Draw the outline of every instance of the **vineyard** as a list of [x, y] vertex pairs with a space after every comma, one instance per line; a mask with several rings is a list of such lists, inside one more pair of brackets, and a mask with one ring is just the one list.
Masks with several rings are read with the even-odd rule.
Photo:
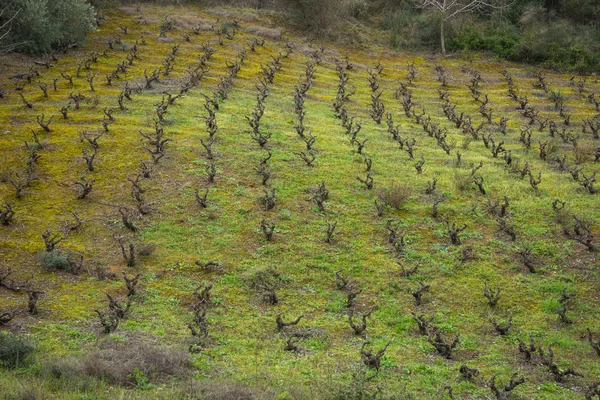
[[[476, 57], [466, 59], [395, 53], [381, 47], [360, 49], [310, 42], [271, 26], [268, 16], [235, 10], [148, 6], [125, 8], [105, 14], [85, 46], [40, 58], [11, 55], [0, 57], [0, 366], [0, 399], [206, 398], [211, 399], [435, 399], [600, 399], [600, 309], [598, 261], [600, 226], [600, 80], [595, 76], [574, 76]], [[9, 339], [19, 336], [33, 349], [27, 359], [10, 359]]]

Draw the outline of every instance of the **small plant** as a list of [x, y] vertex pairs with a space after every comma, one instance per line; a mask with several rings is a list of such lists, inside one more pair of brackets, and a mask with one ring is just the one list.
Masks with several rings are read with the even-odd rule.
[[137, 226], [134, 223], [132, 219], [133, 217], [133, 211], [130, 210], [124, 207], [119, 207], [119, 210], [118, 210], [121, 215], [121, 219], [124, 226], [126, 228], [133, 232], [137, 232], [138, 230]]
[[564, 288], [558, 301], [560, 306], [556, 309], [560, 320], [564, 323], [568, 324], [572, 324], [574, 321], [569, 318], [566, 314], [567, 310], [567, 302], [571, 299], [576, 296], [576, 293], [567, 293], [566, 288]]
[[384, 215], [385, 209], [386, 204], [383, 201], [379, 202], [375, 198], [374, 203], [376, 211], [378, 217], [382, 217]]
[[519, 343], [519, 353], [524, 354], [525, 358], [528, 362], [532, 360], [532, 356], [536, 353], [536, 348], [535, 341], [532, 335], [530, 335], [530, 340], [529, 345], [526, 345], [521, 339], [517, 337], [517, 339]]
[[346, 278], [341, 275], [341, 271], [337, 271], [335, 272], [336, 280], [336, 286], [338, 290], [346, 290], [350, 285], [350, 278], [348, 277]]
[[427, 285], [422, 282], [419, 282], [420, 285], [418, 289], [417, 289], [411, 293], [415, 300], [415, 306], [417, 306], [421, 305], [421, 299], [424, 292], [428, 291], [431, 287], [430, 285]]
[[365, 187], [365, 189], [370, 190], [373, 188], [374, 182], [374, 181], [370, 173], [367, 173], [365, 178], [364, 179], [358, 176], [356, 178], [358, 181], [362, 183]]
[[334, 242], [333, 236], [336, 228], [337, 226], [337, 221], [332, 222], [334, 223], [327, 222], [327, 237], [325, 241], [330, 244]]
[[283, 349], [285, 350], [283, 351], [290, 351], [296, 353], [303, 353], [307, 350], [297, 345], [297, 343], [301, 341], [304, 338], [301, 336], [292, 335], [287, 338], [286, 344]]
[[488, 303], [491, 307], [495, 307], [500, 299], [500, 293], [501, 289], [499, 288], [493, 289], [495, 288], [488, 288], [487, 283], [484, 283], [484, 289], [483, 293], [486, 298], [487, 298], [488, 302]]
[[28, 310], [29, 314], [33, 315], [37, 315], [38, 313], [37, 307], [37, 303], [42, 295], [44, 294], [44, 292], [36, 290], [30, 288], [26, 288], [26, 292], [28, 296]]
[[518, 252], [521, 257], [523, 263], [531, 273], [535, 273], [536, 271], [535, 263], [535, 259], [532, 253], [532, 249], [526, 246], [525, 246]]
[[60, 270], [69, 271], [71, 265], [69, 259], [68, 254], [57, 250], [48, 251], [38, 253], [38, 257], [40, 265], [46, 269], [51, 271]]
[[140, 273], [136, 274], [133, 278], [129, 278], [125, 272], [123, 272], [123, 277], [127, 290], [127, 296], [130, 297], [134, 296], [137, 292], [137, 287], [139, 279], [142, 275]]
[[260, 228], [265, 237], [267, 241], [271, 241], [272, 240], [275, 229], [275, 224], [264, 219], [263, 219], [260, 224]]
[[106, 295], [109, 301], [109, 309], [116, 317], [120, 319], [124, 319], [127, 315], [129, 313], [132, 302], [131, 297], [128, 297], [126, 304], [123, 304], [120, 299], [116, 299], [112, 297], [108, 292]]
[[77, 187], [78, 192], [77, 199], [80, 200], [85, 199], [91, 192], [93, 188], [94, 182], [95, 184], [95, 179], [92, 179], [88, 181], [84, 175], [80, 179], [75, 182], [75, 186]]
[[509, 384], [503, 387], [498, 388], [495, 383], [496, 375], [493, 376], [490, 381], [490, 389], [495, 396], [497, 400], [509, 400], [511, 397], [511, 393], [518, 385], [523, 384], [526, 380], [522, 377], [518, 379], [515, 373], [511, 378]]
[[459, 369], [459, 371], [461, 375], [464, 379], [470, 380], [478, 376], [479, 374], [479, 370], [475, 368], [469, 368], [466, 364], [462, 364]]
[[441, 196], [439, 197], [437, 197], [432, 200], [432, 210], [431, 214], [432, 218], [436, 219], [437, 220], [439, 216], [439, 204], [440, 204], [445, 201], [445, 197]]
[[196, 188], [195, 191], [195, 197], [197, 204], [199, 204], [201, 208], [207, 208], [208, 206], [207, 197], [209, 192], [209, 188], [205, 188], [204, 192], [201, 196], [198, 188]]
[[503, 336], [507, 334], [512, 325], [513, 316], [512, 312], [511, 312], [509, 317], [505, 324], [498, 323], [496, 319], [492, 317], [490, 317], [490, 321], [495, 329], [499, 334]]
[[4, 202], [4, 207], [0, 207], [0, 224], [4, 226], [9, 226], [13, 221], [14, 214], [15, 214], [10, 203], [6, 202]]
[[432, 323], [434, 319], [434, 316], [429, 316], [422, 314], [417, 314], [416, 312], [412, 311], [411, 312], [413, 319], [417, 324], [419, 331], [422, 335], [428, 335], [429, 330], [430, 326], [433, 327]]
[[461, 240], [459, 236], [461, 232], [465, 230], [468, 226], [464, 223], [461, 227], [457, 226], [456, 222], [452, 222], [452, 224], [450, 224], [450, 222], [446, 220], [447, 231], [450, 238], [452, 244], [455, 245], [459, 245], [461, 244]]
[[476, 254], [475, 256], [474, 250], [472, 246], [467, 245], [462, 248], [459, 257], [460, 262], [465, 262], [469, 260], [473, 260], [476, 259]]
[[45, 116], [43, 113], [35, 118], [38, 124], [42, 127], [45, 132], [50, 132], [52, 131], [49, 126], [52, 121], [54, 117], [55, 116], [51, 116], [48, 120], [45, 120]]
[[284, 322], [282, 318], [281, 314], [277, 314], [276, 318], [276, 322], [278, 331], [282, 331], [285, 328], [291, 326], [297, 325], [304, 316], [305, 315], [300, 315], [299, 317], [294, 320], [288, 322]]
[[363, 343], [360, 352], [363, 363], [369, 368], [375, 368], [378, 373], [381, 366], [381, 358], [384, 356], [387, 349], [392, 342], [390, 341], [381, 349], [375, 354], [370, 350], [365, 350], [365, 347], [371, 343], [367, 341]]
[[366, 329], [367, 327], [367, 323], [366, 319], [371, 315], [374, 310], [372, 309], [366, 313], [361, 314], [359, 317], [362, 321], [358, 323], [355, 323], [353, 319], [354, 315], [354, 310], [351, 309], [348, 314], [348, 321], [350, 326], [353, 330], [355, 335], [362, 335]]
[[446, 342], [442, 337], [441, 332], [437, 327], [433, 326], [433, 327], [428, 333], [428, 341], [438, 352], [441, 356], [447, 359], [451, 359], [453, 351], [459, 342], [460, 335], [457, 335], [452, 342]]
[[421, 174], [423, 169], [424, 163], [425, 165], [425, 160], [423, 156], [421, 154], [420, 159], [420, 160], [414, 164], [414, 166], [417, 172], [417, 174]]
[[107, 312], [103, 312], [96, 309], [94, 311], [96, 312], [99, 318], [105, 334], [109, 334], [117, 329], [120, 321], [118, 317], [111, 311]]
[[312, 152], [308, 151], [307, 153], [303, 152], [295, 152], [294, 154], [298, 155], [306, 164], [309, 168], [314, 166], [314, 162], [316, 158], [314, 154]]
[[258, 203], [262, 206], [262, 208], [266, 211], [272, 210], [275, 207], [277, 199], [275, 193], [275, 189], [264, 189], [264, 196], [262, 196], [258, 199]]
[[121, 251], [123, 258], [126, 263], [127, 267], [134, 267], [136, 264], [135, 250], [135, 246], [133, 242], [126, 240], [123, 236], [117, 237], [117, 242]]
[[362, 293], [363, 290], [358, 288], [354, 285], [350, 285], [346, 288], [347, 300], [346, 305], [350, 310], [354, 307], [357, 296]]
[[329, 197], [329, 192], [325, 185], [323, 180], [318, 186], [308, 189], [308, 191], [311, 195], [309, 200], [315, 202], [321, 212], [325, 212], [325, 207], [324, 203]]
[[269, 267], [258, 271], [250, 278], [249, 284], [256, 292], [261, 301], [268, 304], [275, 305], [279, 303], [279, 300], [277, 294], [277, 290], [280, 286], [282, 280], [280, 274], [274, 269]]

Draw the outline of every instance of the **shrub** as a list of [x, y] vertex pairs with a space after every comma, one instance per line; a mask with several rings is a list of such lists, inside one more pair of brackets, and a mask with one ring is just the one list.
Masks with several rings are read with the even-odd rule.
[[186, 385], [186, 388], [181, 390], [177, 397], [178, 398], [212, 400], [246, 400], [271, 399], [308, 398], [308, 396], [300, 397], [286, 396], [278, 395], [270, 389], [255, 387], [251, 387], [239, 382], [210, 379], [200, 381], [193, 381]]
[[[60, 388], [60, 390], [67, 392], [84, 393], [93, 393], [102, 390], [102, 382], [92, 377], [84, 375], [79, 360], [73, 357], [66, 357], [62, 356], [41, 360], [39, 368], [39, 376], [44, 380], [52, 383], [53, 387]], [[39, 396], [40, 399], [49, 398], [46, 396]], [[37, 399], [37, 397], [32, 398]]]
[[14, 15], [16, 16], [10, 25], [10, 31], [4, 43], [0, 43], [0, 48], [10, 44], [16, 46], [16, 50], [29, 53], [48, 53], [54, 49], [63, 47], [73, 43], [80, 44], [85, 38], [86, 34], [94, 29], [95, 11], [93, 7], [84, 0], [16, 0], [8, 5], [8, 10], [0, 18], [0, 26]]
[[473, 181], [473, 179], [472, 175], [464, 174], [461, 173], [457, 170], [454, 171], [454, 175], [452, 178], [453, 182], [458, 190], [460, 191], [464, 191]]
[[579, 142], [573, 149], [573, 155], [575, 160], [577, 164], [583, 164], [587, 162], [593, 158], [596, 148], [595, 144], [592, 142]]
[[149, 257], [153, 254], [156, 249], [157, 246], [154, 244], [143, 244], [138, 246], [138, 255], [141, 257]]
[[519, 43], [519, 35], [509, 26], [503, 26], [498, 29], [488, 29], [475, 25], [465, 25], [458, 30], [454, 36], [449, 39], [448, 44], [448, 49], [453, 50], [468, 50], [489, 51], [503, 57], [511, 59], [517, 57], [517, 46]]
[[412, 188], [406, 183], [401, 184], [393, 182], [390, 187], [379, 189], [377, 194], [380, 199], [387, 205], [397, 210], [400, 210], [407, 199], [411, 196], [412, 192]]
[[141, 384], [148, 385], [149, 381], [163, 379], [169, 376], [181, 377], [188, 375], [189, 359], [187, 352], [173, 348], [145, 342], [140, 338], [130, 338], [127, 343], [105, 342], [101, 349], [86, 356], [81, 362], [81, 371], [86, 375], [106, 380], [111, 383], [125, 385], [136, 385]]
[[61, 270], [68, 272], [71, 270], [71, 265], [68, 253], [62, 252], [63, 251], [53, 250], [55, 251], [47, 252], [43, 251], [38, 253], [38, 259], [41, 266], [50, 271]]
[[80, 368], [77, 362], [71, 358], [59, 357], [61, 358], [52, 358], [44, 360], [40, 363], [40, 376], [47, 379], [80, 379]]
[[35, 351], [36, 347], [32, 342], [21, 335], [18, 335], [7, 332], [0, 332], [0, 366], [11, 369], [12, 368], [17, 368], [25, 365], [30, 355]]

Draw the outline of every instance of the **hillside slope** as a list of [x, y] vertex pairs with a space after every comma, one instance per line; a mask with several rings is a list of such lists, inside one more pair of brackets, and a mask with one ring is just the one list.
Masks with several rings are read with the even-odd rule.
[[[0, 212], [7, 222], [0, 230], [0, 313], [27, 309], [28, 293], [41, 292], [36, 316], [22, 311], [0, 329], [27, 335], [39, 343], [33, 364], [19, 369], [0, 369], [0, 394], [11, 399], [30, 390], [42, 398], [217, 398], [230, 391], [253, 392], [260, 398], [345, 398], [378, 388], [390, 398], [443, 398], [449, 385], [459, 398], [493, 398], [488, 382], [495, 375], [497, 387], [507, 385], [513, 372], [527, 380], [513, 390], [514, 398], [581, 398], [600, 373], [599, 356], [588, 342], [588, 327], [595, 343], [600, 338], [597, 253], [600, 204], [594, 179], [600, 156], [599, 126], [600, 82], [480, 60], [437, 59], [374, 48], [368, 52], [311, 43], [262, 27], [254, 15], [237, 11], [141, 7], [112, 12], [83, 48], [49, 61], [48, 68], [8, 56], [3, 61], [0, 77]], [[389, 345], [378, 363], [362, 363], [361, 349], [376, 352]], [[519, 339], [528, 344], [531, 336], [537, 349], [529, 362], [519, 350]], [[129, 279], [140, 274], [136, 293], [129, 297], [123, 274]], [[463, 364], [480, 371], [468, 380], [458, 370]], [[146, 346], [165, 349], [152, 360], [135, 359], [151, 353]], [[483, 294], [486, 288], [501, 296], [494, 307]], [[302, 316], [298, 324], [277, 329], [277, 315], [286, 323]], [[414, 316], [432, 321], [420, 332]], [[109, 312], [107, 293], [119, 301]], [[233, 382], [214, 390], [209, 382]], [[171, 354], [174, 364], [156, 366]], [[583, 376], [563, 375], [569, 367]], [[103, 328], [95, 309], [108, 320]]]

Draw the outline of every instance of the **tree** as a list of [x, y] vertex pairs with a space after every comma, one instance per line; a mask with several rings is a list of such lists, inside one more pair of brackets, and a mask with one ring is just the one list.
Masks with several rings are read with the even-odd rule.
[[477, 12], [484, 12], [490, 9], [497, 9], [504, 8], [508, 6], [503, 0], [414, 0], [417, 8], [424, 9], [435, 9], [440, 15], [440, 35], [441, 49], [443, 54], [446, 54], [445, 43], [445, 26], [446, 22], [461, 14]]

